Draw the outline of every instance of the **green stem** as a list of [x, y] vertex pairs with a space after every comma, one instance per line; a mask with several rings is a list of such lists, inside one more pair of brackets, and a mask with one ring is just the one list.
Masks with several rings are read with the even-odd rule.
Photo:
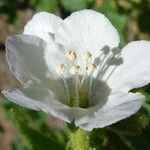
[[79, 128], [73, 129], [68, 129], [67, 127], [68, 141], [69, 139], [68, 144], [66, 150], [90, 150], [89, 139], [89, 132], [88, 132], [84, 130]]

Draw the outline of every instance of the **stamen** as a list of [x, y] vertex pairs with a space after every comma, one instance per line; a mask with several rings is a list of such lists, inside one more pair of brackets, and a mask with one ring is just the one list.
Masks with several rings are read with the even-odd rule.
[[92, 56], [92, 54], [91, 53], [87, 51], [88, 52], [86, 52], [82, 55], [82, 59], [88, 61]]
[[86, 77], [86, 73], [84, 73], [84, 77], [83, 75], [80, 85], [80, 89], [81, 89], [83, 84]]
[[74, 61], [76, 58], [77, 57], [75, 52], [73, 51], [68, 51], [70, 52], [66, 53], [65, 58], [66, 56], [69, 60]]
[[90, 73], [94, 72], [97, 67], [96, 65], [91, 63], [92, 64], [89, 64], [86, 68], [87, 72]]
[[100, 78], [99, 79], [101, 78], [101, 74], [103, 71], [103, 69], [108, 60], [111, 59], [112, 56], [110, 52], [112, 51], [108, 51], [107, 53], [101, 53], [104, 54], [103, 58], [101, 60], [99, 65], [98, 66], [97, 70], [97, 74], [96, 78]]
[[62, 78], [65, 88], [66, 88], [67, 96], [67, 105], [69, 106], [70, 101], [70, 97], [69, 90], [66, 80], [62, 74]]
[[70, 70], [70, 73], [74, 75], [79, 73], [80, 69], [81, 69], [80, 66], [72, 66]]
[[78, 75], [76, 73], [75, 78], [75, 106], [78, 107], [79, 105], [79, 90], [78, 79]]
[[63, 64], [59, 64], [56, 68], [56, 72], [60, 75], [62, 75], [66, 69], [65, 65]]
[[89, 78], [89, 90], [88, 94], [89, 102], [89, 106], [93, 105], [92, 104], [92, 97], [91, 99], [92, 93], [92, 80], [93, 82], [92, 78], [93, 80], [92, 74], [92, 72]]

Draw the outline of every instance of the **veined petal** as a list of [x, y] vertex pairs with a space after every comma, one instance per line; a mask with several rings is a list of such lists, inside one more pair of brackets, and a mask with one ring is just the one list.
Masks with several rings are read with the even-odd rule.
[[46, 43], [41, 39], [35, 36], [23, 35], [15, 35], [10, 37], [9, 37], [6, 42], [6, 55], [7, 61], [9, 65], [11, 71], [15, 76], [21, 83], [26, 83], [31, 80], [33, 81], [40, 82], [45, 80], [45, 76], [48, 71], [48, 68], [45, 62], [44, 56], [44, 52], [46, 45]]
[[32, 19], [28, 22], [24, 29], [24, 32], [22, 33], [26, 34], [33, 35], [37, 36], [41, 38], [47, 42], [49, 42], [50, 38], [49, 32], [53, 34], [56, 29], [57, 31], [57, 29], [61, 23], [62, 21], [63, 20], [59, 17], [47, 12], [41, 12], [36, 14], [35, 14]]
[[[78, 120], [75, 120], [76, 125], [86, 130], [91, 130], [94, 128], [101, 128], [112, 124], [116, 122], [126, 118], [137, 112], [142, 105], [144, 101], [144, 97], [142, 94], [138, 93], [115, 93], [117, 94], [113, 94], [108, 97], [108, 101], [106, 103], [101, 109], [98, 105], [93, 108], [93, 114], [91, 109], [91, 113], [86, 113], [84, 117], [79, 113], [78, 114]], [[80, 114], [80, 118], [79, 116]]]
[[102, 14], [92, 10], [83, 10], [81, 11], [75, 12], [71, 14], [72, 15], [67, 18], [66, 18], [55, 33], [55, 41], [59, 43], [66, 47], [67, 49], [81, 52], [81, 53], [85, 51], [89, 51], [95, 56], [99, 55], [99, 51], [104, 47], [109, 46], [111, 50], [113, 48], [118, 46], [119, 42], [119, 37], [117, 32], [108, 19]]
[[[59, 50], [57, 46], [52, 40], [51, 44], [47, 44], [41, 39], [35, 36], [31, 35], [15, 35], [10, 37], [9, 37], [6, 42], [6, 55], [8, 64], [11, 71], [14, 75], [22, 84], [33, 83], [39, 83], [44, 85], [52, 90], [56, 90], [63, 85], [61, 76], [59, 76], [56, 72], [56, 66], [59, 64], [64, 63], [67, 67], [67, 63], [65, 59], [64, 60], [64, 55], [63, 51]], [[64, 77], [68, 76], [68, 72], [67, 71], [64, 73]], [[61, 95], [61, 101], [63, 101], [63, 97], [66, 97]], [[57, 88], [54, 86], [51, 85], [57, 85]], [[61, 92], [59, 91], [60, 93], [56, 95], [60, 95]], [[63, 86], [62, 89], [64, 90]]]
[[4, 89], [3, 94], [11, 101], [20, 105], [28, 108], [31, 109], [35, 110], [40, 111], [40, 110], [45, 112], [49, 114], [59, 118], [65, 121], [71, 122], [73, 118], [72, 113], [70, 113], [68, 107], [62, 104], [58, 101], [55, 98], [53, 94], [50, 90], [43, 88], [43, 89], [40, 87], [34, 87], [30, 88], [26, 87], [21, 88], [23, 89], [5, 90]]
[[[66, 52], [65, 49], [62, 48], [62, 47], [55, 43], [54, 39], [51, 39], [47, 45], [46, 46], [44, 53], [44, 58], [49, 70], [51, 76], [52, 74], [53, 76], [53, 78], [58, 78], [59, 76], [59, 74], [56, 74], [56, 67], [61, 64], [65, 65], [65, 66], [67, 70], [70, 66], [70, 62], [69, 64], [68, 58], [67, 60], [65, 56]], [[64, 77], [68, 77], [72, 75], [70, 74], [69, 73], [69, 72], [65, 70], [63, 74]]]
[[56, 100], [52, 92], [46, 89], [42, 89], [38, 87], [30, 88], [26, 87], [22, 89], [8, 90], [3, 91], [4, 95], [11, 101], [18, 104], [33, 110], [39, 110], [43, 111], [48, 114], [52, 115], [65, 121], [70, 122], [75, 121], [76, 125], [86, 130], [91, 130], [94, 128], [99, 128], [107, 126], [112, 124], [118, 121], [126, 118], [135, 113], [142, 105], [144, 101], [144, 97], [142, 94], [136, 93], [118, 93], [108, 96], [108, 100], [104, 106], [98, 105], [86, 109], [80, 108], [71, 108], [67, 106], [64, 105]]
[[113, 73], [110, 76], [107, 81], [108, 86], [113, 90], [111, 91], [118, 91], [127, 92], [132, 89], [144, 86], [150, 83], [150, 42], [148, 41], [136, 41], [130, 43], [123, 48], [120, 57], [122, 60], [123, 61], [121, 65], [117, 66]]

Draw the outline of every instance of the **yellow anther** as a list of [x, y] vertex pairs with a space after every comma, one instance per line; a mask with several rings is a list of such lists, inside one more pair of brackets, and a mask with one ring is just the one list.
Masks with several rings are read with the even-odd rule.
[[80, 66], [72, 66], [70, 70], [70, 73], [74, 75], [79, 73], [80, 69]]
[[65, 65], [63, 64], [59, 64], [56, 68], [56, 72], [61, 75], [62, 74], [63, 74], [66, 69]]
[[70, 52], [66, 53], [65, 57], [66, 57], [70, 60], [72, 61], [76, 59], [76, 57], [77, 57], [75, 52], [73, 51], [68, 51]]
[[86, 52], [82, 55], [82, 59], [87, 61], [88, 60], [92, 57], [92, 54], [91, 53], [87, 51], [88, 52]]
[[97, 67], [96, 65], [91, 63], [92, 64], [89, 64], [86, 68], [87, 72], [91, 73], [94, 72]]

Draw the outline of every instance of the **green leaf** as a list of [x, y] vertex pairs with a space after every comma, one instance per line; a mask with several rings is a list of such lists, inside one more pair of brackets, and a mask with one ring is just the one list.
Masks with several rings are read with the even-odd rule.
[[116, 132], [111, 131], [107, 131], [105, 134], [107, 135], [108, 139], [108, 143], [104, 148], [104, 150], [133, 150], [131, 146]]
[[91, 131], [90, 136], [90, 141], [91, 147], [95, 149], [96, 150], [131, 150], [131, 146], [123, 139], [125, 138], [122, 138], [118, 132], [111, 130], [106, 129], [108, 128], [104, 128], [100, 129], [93, 129], [95, 130]]
[[131, 117], [121, 121], [111, 126], [110, 125], [110, 129], [112, 129], [112, 130], [122, 134], [131, 135], [137, 135], [141, 134], [143, 127], [144, 129], [147, 125], [148, 127], [149, 119], [145, 114], [138, 113], [135, 115], [131, 116]]
[[[44, 133], [37, 129], [34, 128], [36, 127], [32, 127], [28, 121], [28, 120], [24, 114], [25, 109], [19, 106], [15, 106], [17, 105], [13, 106], [12, 111], [13, 114], [19, 128], [21, 132], [30, 146], [30, 149], [35, 150], [45, 150], [49, 149], [54, 150], [61, 150], [65, 149], [65, 146], [61, 143], [60, 143], [54, 135], [52, 138], [50, 130], [48, 130]], [[50, 136], [49, 137], [47, 132], [49, 132]]]
[[95, 129], [91, 131], [90, 134], [90, 138], [89, 142], [90, 140], [90, 145], [91, 147], [96, 149], [97, 150], [102, 150], [102, 148], [106, 146], [108, 143], [108, 138], [105, 134], [103, 129]]
[[38, 2], [36, 2], [34, 8], [35, 6], [36, 11], [44, 11], [53, 12], [53, 14], [56, 10], [58, 4], [58, 0], [38, 0]]
[[61, 0], [61, 2], [65, 9], [71, 11], [75, 11], [83, 9], [88, 8], [88, 6], [94, 2], [94, 0]]
[[136, 136], [132, 137], [133, 136], [127, 136], [128, 141], [130, 141], [130, 142], [134, 148], [134, 150], [149, 150], [150, 148], [150, 123], [149, 126], [148, 126], [143, 130], [141, 135], [134, 137]]
[[21, 122], [19, 122], [20, 129], [22, 133], [27, 139], [31, 145], [33, 150], [46, 150], [48, 149], [55, 150], [59, 149], [58, 150], [62, 149], [63, 150], [64, 148], [64, 146], [60, 144], [56, 141], [54, 140], [56, 139], [52, 139], [46, 136], [33, 128], [28, 126], [25, 124]]
[[144, 108], [147, 112], [149, 115], [150, 117], [150, 85], [147, 85], [141, 88], [135, 89], [133, 89], [132, 92], [138, 92], [142, 93], [145, 97], [146, 100], [144, 104]]

